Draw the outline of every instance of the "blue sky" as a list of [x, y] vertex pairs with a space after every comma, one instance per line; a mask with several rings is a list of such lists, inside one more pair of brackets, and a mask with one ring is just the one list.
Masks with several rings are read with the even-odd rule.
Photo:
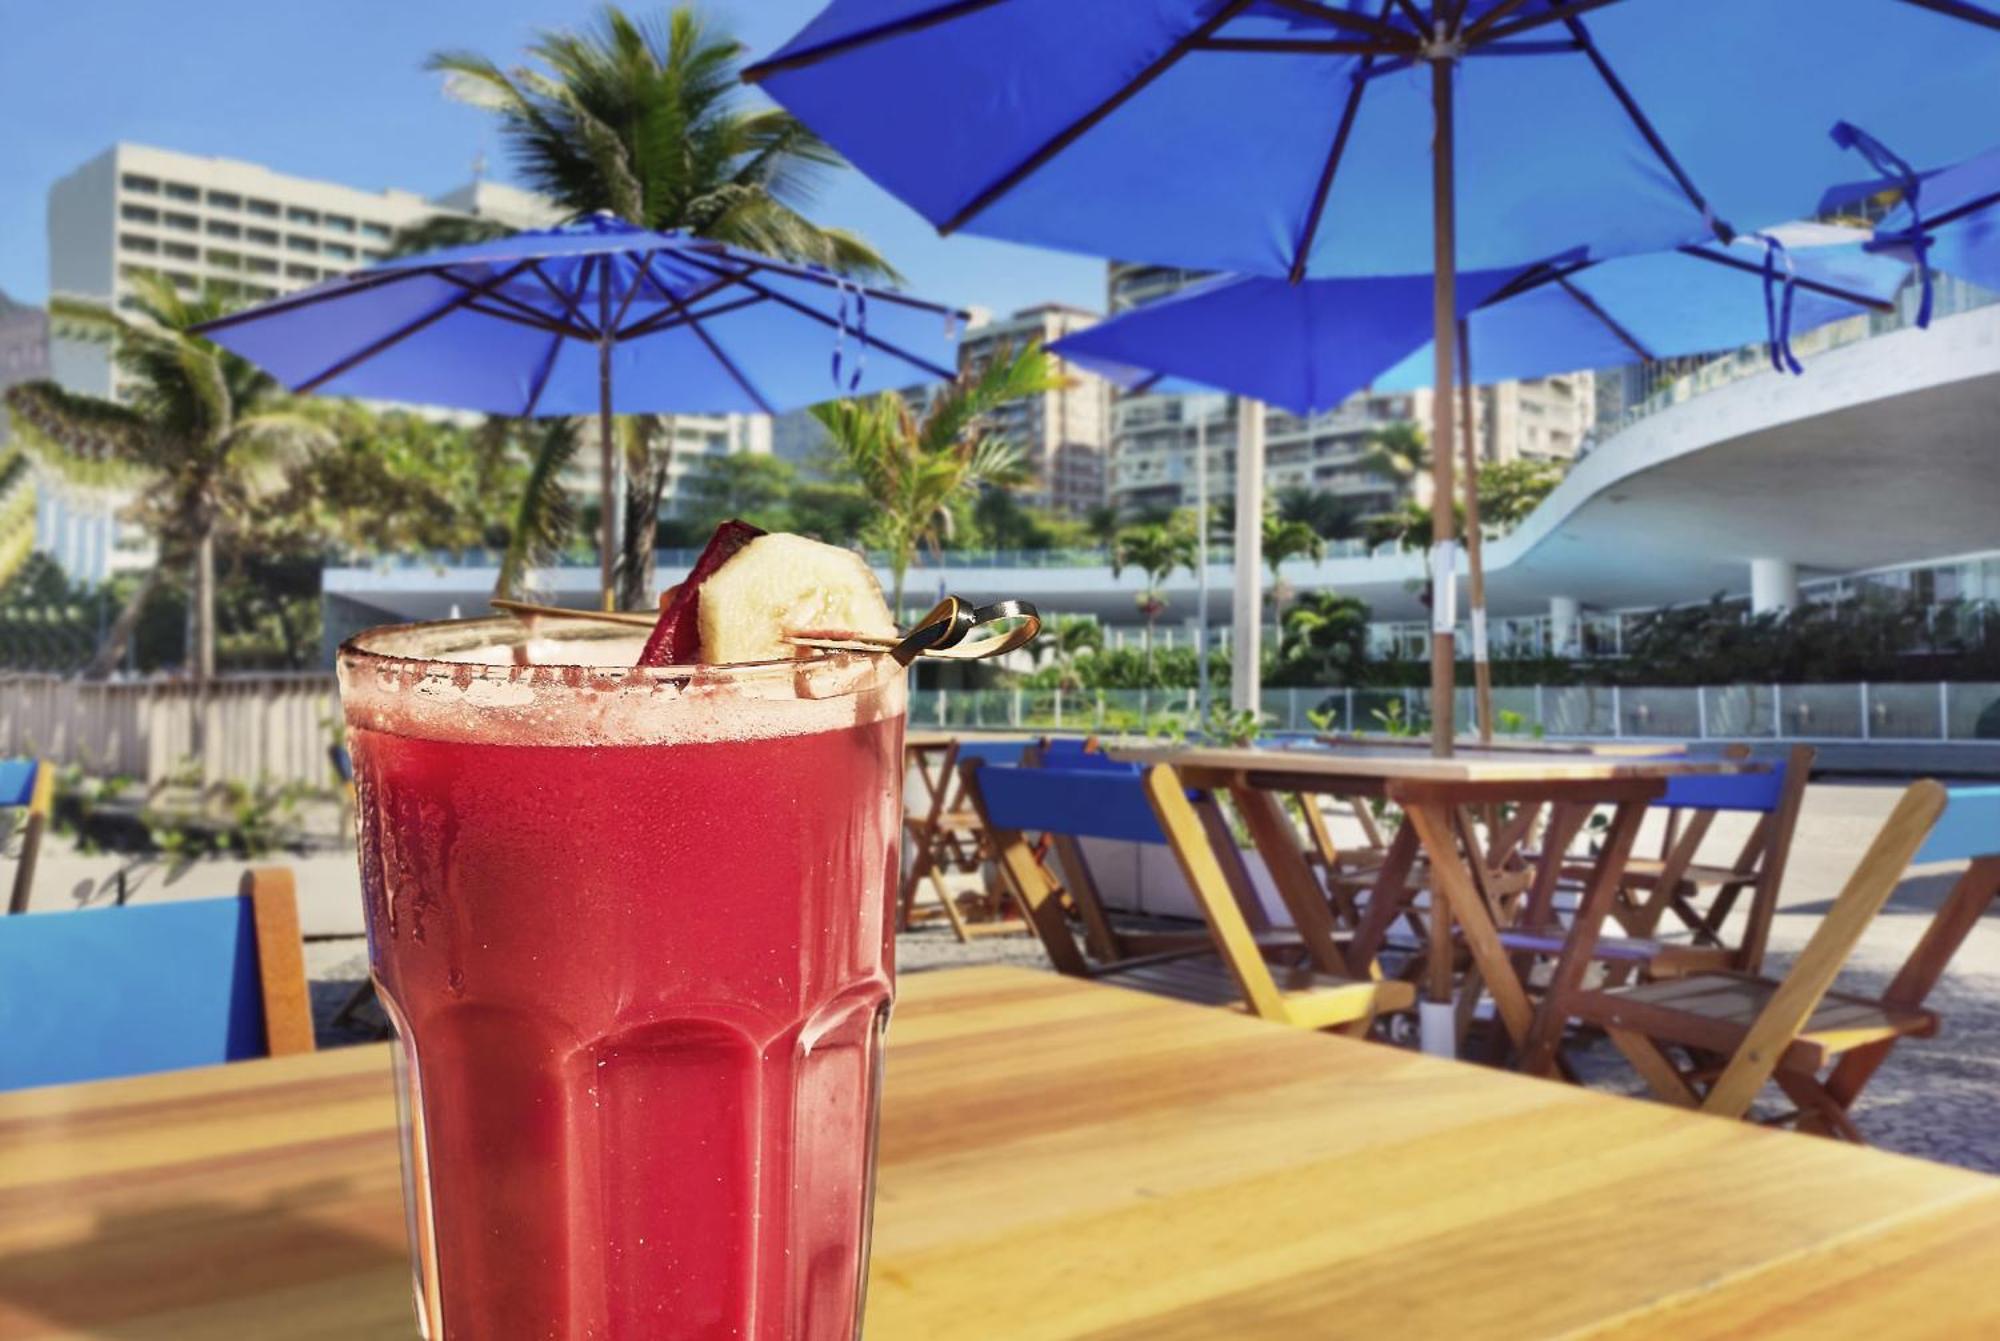
[[[426, 54], [441, 48], [469, 48], [510, 64], [536, 29], [584, 24], [597, 6], [577, 0], [346, 0], [338, 5], [242, 0], [163, 4], [156, 0], [0, 1], [0, 290], [33, 302], [47, 296], [45, 197], [53, 181], [119, 139], [253, 161], [281, 171], [373, 189], [393, 186], [433, 194], [463, 183], [483, 151], [496, 178], [509, 172], [488, 116], [445, 98], [438, 78], [420, 69]], [[1048, 299], [1099, 308], [1105, 296], [1102, 262], [970, 238], [940, 239], [923, 220], [851, 171], [829, 185], [814, 213], [823, 222], [854, 228], [874, 241], [925, 297], [1005, 311]], [[704, 7], [762, 56], [804, 25], [823, 0], [713, 0]]]

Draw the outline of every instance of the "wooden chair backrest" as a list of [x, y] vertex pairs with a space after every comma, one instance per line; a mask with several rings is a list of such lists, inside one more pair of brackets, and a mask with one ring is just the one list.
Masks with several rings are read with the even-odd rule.
[[314, 1043], [294, 885], [288, 869], [246, 872], [240, 896], [45, 913], [0, 920], [0, 1090], [105, 1078], [313, 1050]]
[[55, 770], [49, 762], [30, 758], [0, 760], [0, 808], [21, 808], [25, 811], [19, 860], [15, 871], [8, 907], [9, 914], [25, 913], [28, 908], [42, 837], [53, 817]]
[[1794, 1038], [1802, 1031], [1865, 932], [1893, 892], [1947, 806], [1947, 791], [1935, 781], [1923, 780], [1907, 788], [1792, 967], [1757, 1017], [1702, 1105], [1704, 1110], [1737, 1118], [1746, 1112]]
[[[963, 790], [982, 821], [1004, 878], [1059, 973], [1088, 977], [1089, 964], [1076, 942], [1061, 902], [1064, 889], [1037, 858], [1029, 833], [1047, 833], [1062, 839], [1097, 837], [1143, 843], [1165, 843], [1139, 784], [1136, 767], [1072, 769], [995, 764], [973, 758], [961, 770]], [[1109, 916], [1098, 902], [1095, 887], [1087, 876], [1071, 879], [1068, 889], [1093, 945], [1110, 944]]]

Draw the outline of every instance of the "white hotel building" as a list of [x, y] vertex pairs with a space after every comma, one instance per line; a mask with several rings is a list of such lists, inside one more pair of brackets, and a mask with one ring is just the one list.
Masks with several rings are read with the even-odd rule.
[[[381, 261], [397, 232], [442, 214], [485, 217], [511, 228], [548, 227], [559, 215], [545, 200], [521, 190], [481, 179], [434, 198], [398, 189], [371, 191], [277, 172], [253, 163], [119, 142], [77, 168], [50, 188], [48, 214], [51, 295], [130, 304], [134, 277], [152, 270], [189, 293], [213, 286], [254, 303]], [[156, 556], [144, 533], [119, 518], [126, 496], [71, 487], [46, 475], [38, 483], [37, 547], [48, 552], [74, 578], [91, 583], [152, 564]], [[719, 453], [769, 449], [769, 422], [760, 416], [679, 416], [670, 489]], [[50, 331], [50, 375], [71, 390], [108, 397], [121, 393], [108, 342], [54, 321]]]

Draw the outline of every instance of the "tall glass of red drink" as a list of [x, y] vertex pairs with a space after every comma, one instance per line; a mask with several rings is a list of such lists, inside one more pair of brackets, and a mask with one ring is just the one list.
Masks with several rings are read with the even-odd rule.
[[338, 665], [353, 757], [372, 972], [397, 1034], [419, 1325], [432, 1341], [748, 1338], [752, 1341], [849, 1341], [857, 1332], [866, 1262], [881, 1041], [892, 992], [892, 898], [899, 838], [904, 672], [890, 657], [850, 652], [755, 666], [633, 668], [641, 639], [608, 632], [538, 639], [513, 621], [488, 620], [377, 629], [344, 646]]

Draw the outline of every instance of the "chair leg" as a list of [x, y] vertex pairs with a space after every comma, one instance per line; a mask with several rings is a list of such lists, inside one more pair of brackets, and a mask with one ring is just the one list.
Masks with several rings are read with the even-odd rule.
[[1651, 1089], [1664, 1101], [1691, 1109], [1699, 1107], [1701, 1099], [1669, 1057], [1649, 1038], [1640, 1033], [1616, 1028], [1607, 1028], [1607, 1035]]
[[1869, 1145], [1865, 1136], [1837, 1100], [1813, 1077], [1781, 1070], [1772, 1077], [1799, 1108], [1794, 1128], [1803, 1133], [1844, 1140], [1857, 1145]]

